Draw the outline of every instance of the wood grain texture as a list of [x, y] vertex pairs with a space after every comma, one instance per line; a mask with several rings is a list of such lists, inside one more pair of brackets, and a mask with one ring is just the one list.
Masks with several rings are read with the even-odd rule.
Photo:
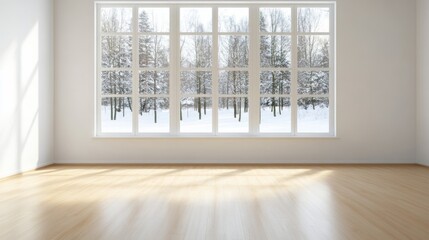
[[150, 239], [198, 240], [207, 239], [253, 239], [257, 240], [298, 239], [334, 240], [339, 239], [429, 239], [429, 168], [414, 165], [211, 165], [54, 165], [36, 171], [32, 171], [0, 182], [0, 239], [26, 239], [37, 240], [60, 239]]

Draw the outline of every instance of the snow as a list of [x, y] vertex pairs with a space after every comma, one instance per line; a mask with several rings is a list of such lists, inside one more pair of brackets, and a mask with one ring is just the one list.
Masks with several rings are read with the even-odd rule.
[[[314, 110], [310, 107], [306, 110], [303, 108], [298, 108], [298, 120], [297, 125], [298, 129], [298, 133], [325, 133], [329, 132], [329, 108], [323, 107], [318, 107]], [[282, 114], [274, 118], [270, 108], [261, 108], [261, 116], [260, 133], [287, 133], [291, 132], [291, 115], [290, 108], [284, 108]], [[207, 109], [207, 115], [203, 114], [201, 120], [198, 119], [198, 112], [193, 110], [193, 108], [184, 108], [182, 114], [183, 119], [180, 123], [181, 132], [186, 133], [208, 133], [212, 132], [212, 109]], [[102, 106], [101, 111], [101, 131], [104, 133], [132, 133], [132, 112], [127, 108], [124, 117], [122, 112], [117, 112], [117, 120], [110, 120], [110, 107]], [[154, 112], [152, 111], [139, 116], [139, 132], [146, 133], [169, 133], [169, 120], [170, 114], [169, 110], [158, 110], [157, 123], [154, 123]], [[220, 109], [218, 113], [219, 117], [219, 126], [218, 128], [220, 133], [244, 133], [248, 132], [249, 126], [249, 114], [242, 112], [242, 118], [240, 123], [237, 118], [233, 118], [233, 109]]]

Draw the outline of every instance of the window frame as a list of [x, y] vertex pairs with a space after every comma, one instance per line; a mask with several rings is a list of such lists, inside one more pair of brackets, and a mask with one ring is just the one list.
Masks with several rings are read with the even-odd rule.
[[[95, 95], [94, 137], [101, 138], [235, 138], [337, 138], [336, 119], [336, 2], [264, 2], [260, 1], [242, 2], [187, 2], [176, 1], [172, 2], [140, 2], [124, 3], [100, 1], [95, 1], [95, 76]], [[142, 34], [138, 30], [138, 19], [133, 16], [138, 16], [138, 8], [149, 8], [166, 7], [170, 9], [170, 18], [169, 33], [142, 33], [152, 35], [169, 35], [170, 52], [169, 65], [166, 69], [169, 71], [169, 93], [157, 97], [167, 96], [169, 100], [169, 133], [141, 133], [138, 128], [139, 116], [138, 111], [132, 111], [132, 133], [109, 133], [101, 131], [101, 102], [103, 97], [119, 97], [123, 95], [102, 95], [101, 90], [101, 74], [103, 70], [101, 63], [101, 36], [132, 35], [132, 67], [128, 70], [132, 71], [132, 109], [139, 109], [140, 98], [145, 96], [139, 93], [139, 74], [141, 70], [138, 59], [139, 55], [138, 40]], [[212, 93], [207, 95], [212, 98], [212, 133], [180, 133], [179, 104], [181, 100], [180, 83], [180, 74], [183, 69], [180, 65], [180, 21], [180, 7], [212, 7], [212, 32], [195, 33], [196, 34], [212, 36]], [[290, 94], [280, 95], [291, 99], [291, 133], [259, 133], [260, 99], [266, 95], [260, 93], [260, 71], [268, 69], [260, 66], [260, 39], [261, 35], [270, 36], [274, 35], [285, 36], [291, 36], [291, 66], [286, 70], [291, 72], [291, 79]], [[249, 53], [249, 63], [247, 68], [249, 72], [249, 88], [247, 93], [249, 104], [249, 131], [245, 133], [218, 133], [218, 103], [220, 95], [218, 77], [222, 68], [218, 67], [219, 39], [220, 35], [248, 35]], [[327, 97], [329, 102], [329, 133], [299, 133], [297, 128], [298, 114], [298, 99], [305, 97]], [[329, 36], [329, 68], [298, 68], [298, 36], [320, 35]], [[132, 24], [132, 33], [101, 33], [100, 15], [101, 9], [107, 7], [132, 8], [133, 17]], [[277, 33], [267, 32], [263, 33], [259, 31], [259, 8], [291, 8], [291, 33]], [[314, 32], [309, 33], [297, 32], [298, 7], [310, 8], [315, 7], [329, 8], [329, 32]], [[244, 7], [249, 8], [249, 32], [226, 33], [218, 31], [218, 9], [223, 7], [231, 8], [238, 7]], [[298, 71], [313, 71], [321, 70], [329, 72], [329, 93], [320, 95], [298, 94]], [[285, 68], [271, 67], [272, 70], [284, 70]], [[193, 35], [193, 33], [183, 32], [184, 35]], [[125, 70], [120, 68], [111, 70]]]

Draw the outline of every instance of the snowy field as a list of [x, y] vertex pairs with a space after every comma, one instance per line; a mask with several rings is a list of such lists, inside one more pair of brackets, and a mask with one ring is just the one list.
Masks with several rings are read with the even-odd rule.
[[[309, 108], [306, 110], [302, 108], [298, 108], [298, 120], [297, 125], [299, 133], [325, 133], [329, 132], [329, 109], [316, 107], [316, 109]], [[261, 108], [261, 116], [260, 133], [274, 133], [278, 132], [287, 133], [291, 132], [291, 117], [290, 108], [284, 108], [281, 115], [277, 114], [275, 118], [270, 108]], [[182, 114], [183, 119], [180, 123], [181, 132], [186, 133], [210, 133], [212, 130], [212, 113], [211, 109], [207, 109], [207, 114], [202, 116], [201, 120], [198, 119], [198, 112], [193, 110], [193, 108], [184, 108]], [[132, 133], [132, 114], [130, 110], [126, 109], [124, 117], [122, 112], [117, 112], [117, 120], [110, 120], [110, 107], [101, 107], [101, 131], [107, 133]], [[139, 116], [139, 132], [146, 133], [169, 133], [169, 120], [170, 114], [168, 110], [158, 111], [157, 118], [157, 123], [154, 123], [154, 112], [152, 111]], [[249, 128], [249, 114], [242, 112], [242, 118], [241, 122], [233, 117], [233, 109], [219, 109], [219, 132], [224, 133], [240, 133], [247, 132]]]

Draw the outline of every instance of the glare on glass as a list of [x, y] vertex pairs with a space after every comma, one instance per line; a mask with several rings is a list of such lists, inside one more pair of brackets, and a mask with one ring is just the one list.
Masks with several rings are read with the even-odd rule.
[[212, 63], [212, 36], [206, 35], [192, 35], [188, 36], [180, 36], [181, 62], [181, 66], [189, 68], [193, 67], [196, 68], [206, 68], [211, 67]]
[[232, 35], [225, 35], [223, 36], [219, 36], [219, 67], [230, 67], [228, 68], [237, 67], [247, 67], [249, 63], [249, 43], [248, 36]]
[[219, 80], [219, 93], [222, 94], [248, 94], [249, 76], [248, 71], [221, 71], [219, 75], [220, 79]]
[[106, 133], [130, 133], [132, 130], [132, 102], [131, 97], [105, 97], [101, 99], [100, 113], [101, 115], [101, 132]]
[[263, 94], [290, 94], [291, 82], [291, 72], [289, 71], [262, 71], [260, 74], [260, 93]]
[[181, 82], [181, 93], [184, 94], [211, 94], [212, 90], [212, 72], [210, 71], [182, 71], [180, 76]]
[[169, 125], [170, 127], [169, 120], [170, 116], [169, 105], [169, 98], [140, 98], [139, 132], [148, 133], [162, 133], [169, 132]]
[[282, 36], [276, 35], [268, 36], [270, 35], [265, 35], [260, 37], [260, 67], [278, 67], [289, 68], [291, 65], [291, 36]]
[[212, 99], [207, 97], [186, 97], [181, 99], [180, 106], [180, 132], [185, 133], [205, 133], [212, 132]]
[[131, 71], [102, 71], [101, 74], [102, 85], [102, 89], [101, 90], [102, 94], [131, 94], [132, 92], [132, 75]]
[[330, 31], [329, 20], [329, 8], [298, 8], [298, 32], [328, 32]]
[[180, 8], [180, 31], [183, 32], [212, 32], [212, 8]]
[[139, 41], [139, 63], [140, 67], [169, 67], [169, 36], [159, 35], [143, 35], [145, 36], [140, 36]]
[[219, 32], [248, 32], [249, 24], [249, 8], [219, 8], [218, 11], [218, 19], [219, 25], [218, 23]]
[[260, 132], [265, 133], [291, 133], [291, 106], [289, 98], [281, 97], [263, 97], [260, 101]]
[[328, 94], [329, 92], [329, 72], [327, 71], [302, 71], [298, 73], [298, 94], [308, 94], [312, 95], [319, 94]]
[[170, 19], [169, 17], [170, 15], [169, 8], [139, 8], [138, 13], [138, 18], [139, 32], [169, 32]]
[[260, 8], [260, 21], [259, 19], [260, 27], [260, 31], [263, 32], [291, 32], [291, 8]]
[[218, 126], [218, 131], [222, 133], [245, 133], [249, 131], [249, 102], [247, 97], [219, 97]]
[[102, 32], [131, 32], [132, 28], [132, 8], [101, 8], [100, 15], [101, 22], [100, 23], [100, 27]]
[[102, 54], [101, 64], [103, 68], [130, 68], [132, 64], [132, 37], [128, 36], [103, 36], [101, 39], [101, 51], [102, 49], [101, 56]]
[[329, 133], [329, 98], [308, 97], [306, 98], [298, 98], [298, 114], [297, 129], [298, 133]]
[[329, 67], [329, 36], [313, 35], [307, 36], [298, 36], [298, 67], [325, 67], [325, 68]]
[[140, 71], [139, 78], [139, 93], [142, 94], [168, 94], [169, 92], [169, 72], [167, 71]]

